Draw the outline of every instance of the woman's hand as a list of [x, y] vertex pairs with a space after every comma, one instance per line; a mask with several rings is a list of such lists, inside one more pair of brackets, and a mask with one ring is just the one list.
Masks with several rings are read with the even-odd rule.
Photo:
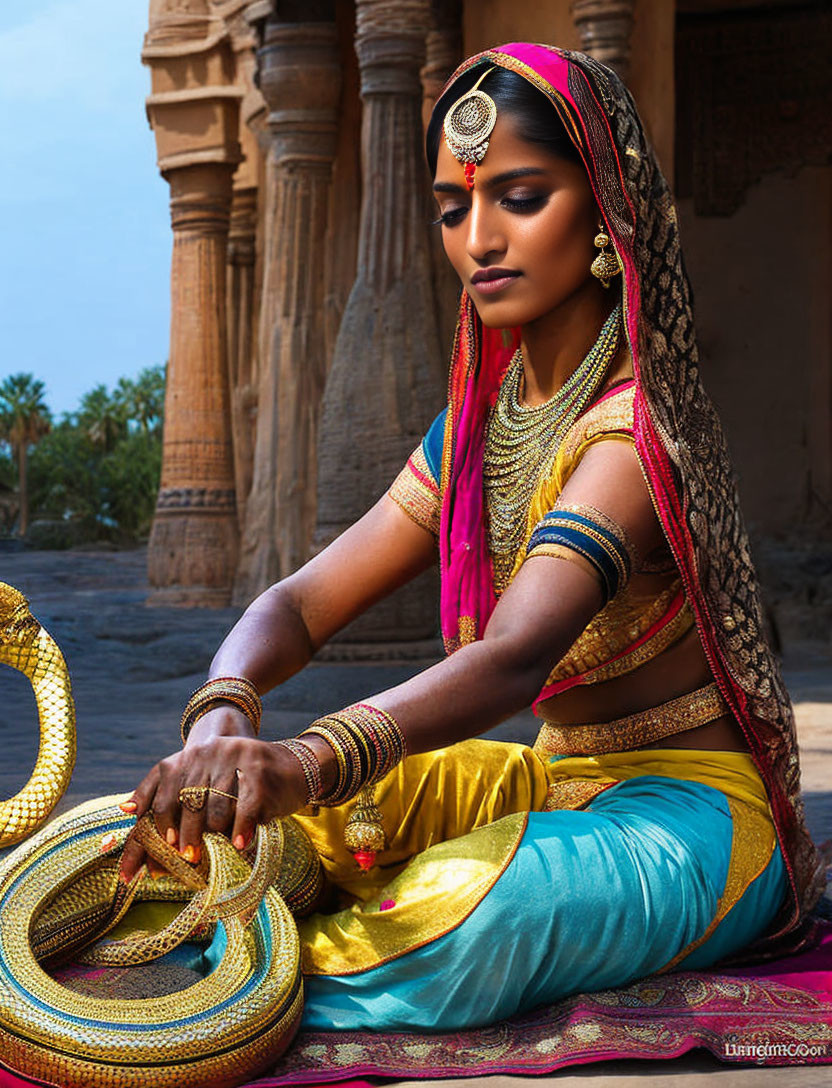
[[[295, 757], [283, 747], [257, 739], [251, 724], [236, 708], [223, 706], [207, 713], [196, 722], [184, 748], [156, 764], [140, 784], [123, 809], [139, 817], [152, 810], [158, 831], [188, 862], [199, 861], [202, 832], [206, 830], [227, 833], [237, 849], [244, 849], [252, 839], [257, 824], [293, 813], [307, 804], [307, 787], [302, 768]], [[211, 786], [222, 793], [209, 792], [202, 808], [196, 813], [182, 807], [178, 793], [185, 786]], [[129, 882], [146, 859], [143, 849], [132, 842], [125, 848], [120, 867], [120, 878]]]

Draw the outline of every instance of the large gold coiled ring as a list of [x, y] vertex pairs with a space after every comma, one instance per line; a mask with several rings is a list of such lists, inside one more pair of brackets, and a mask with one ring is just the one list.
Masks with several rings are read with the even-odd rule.
[[178, 796], [181, 806], [191, 812], [197, 813], [204, 808], [208, 795], [212, 793], [236, 802], [236, 796], [212, 786], [204, 785], [188, 786], [181, 788]]
[[[0, 1052], [3, 1064], [21, 1077], [74, 1088], [230, 1088], [263, 1074], [287, 1048], [298, 1026], [303, 1004], [298, 931], [282, 891], [292, 894], [300, 871], [296, 860], [287, 870], [283, 857], [288, 842], [304, 832], [290, 819], [257, 827], [256, 854], [251, 863], [220, 834], [208, 832], [202, 836], [204, 864], [195, 868], [183, 864], [161, 887], [140, 872], [128, 886], [117, 878], [121, 854], [132, 836], [162, 865], [177, 866], [176, 852], [161, 838], [149, 814], [137, 820], [122, 813], [119, 796], [94, 799], [64, 814], [0, 863]], [[215, 968], [189, 986], [136, 999], [82, 994], [48, 972], [67, 960], [119, 971], [163, 957], [197, 931], [212, 931], [219, 925], [224, 929], [223, 951]], [[184, 908], [161, 930], [113, 932], [135, 902], [181, 900]], [[320, 865], [307, 838], [304, 856]], [[113, 844], [101, 852], [102, 834]]]
[[0, 800], [0, 848], [19, 843], [43, 825], [68, 786], [76, 755], [75, 713], [67, 667], [58, 646], [29, 610], [26, 597], [10, 585], [0, 582], [0, 662], [22, 673], [31, 682], [37, 705], [40, 723], [40, 745], [36, 763], [28, 782], [19, 793], [7, 800]]

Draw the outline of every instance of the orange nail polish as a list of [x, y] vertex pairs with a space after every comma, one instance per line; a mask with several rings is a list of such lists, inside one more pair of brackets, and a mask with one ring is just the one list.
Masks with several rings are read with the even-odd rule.
[[105, 852], [115, 846], [117, 839], [116, 835], [112, 832], [110, 832], [101, 837], [100, 848], [101, 852]]
[[166, 840], [168, 844], [172, 846], [176, 846], [178, 839], [178, 835], [175, 828], [169, 827], [166, 832]]
[[197, 852], [193, 845], [187, 844], [182, 852], [182, 856], [187, 862], [192, 863], [196, 862], [197, 858]]
[[238, 850], [243, 850], [245, 846], [245, 837], [241, 834], [239, 834], [234, 838], [233, 843], [234, 847]]
[[138, 806], [136, 802], [130, 801], [125, 801], [127, 802], [120, 803], [118, 807], [127, 814], [131, 814], [137, 811]]

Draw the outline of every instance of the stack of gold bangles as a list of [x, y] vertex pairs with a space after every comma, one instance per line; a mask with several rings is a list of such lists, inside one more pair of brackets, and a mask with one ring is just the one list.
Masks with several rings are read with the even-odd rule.
[[[357, 797], [356, 803], [345, 824], [344, 841], [360, 868], [366, 871], [375, 864], [377, 853], [387, 844], [381, 814], [375, 803], [374, 785], [406, 757], [406, 740], [396, 721], [385, 711], [366, 703], [359, 703], [317, 720], [295, 741], [281, 742], [297, 755], [304, 769], [309, 790], [308, 802], [332, 807]], [[312, 748], [302, 739], [306, 736], [320, 736], [335, 753], [337, 772], [335, 785], [323, 796], [320, 778], [320, 768]], [[317, 768], [317, 779], [311, 767], [306, 771], [311, 760]]]
[[351, 799], [364, 787], [378, 782], [406, 756], [406, 743], [403, 733], [393, 718], [384, 711], [366, 703], [357, 703], [337, 713], [317, 719], [297, 740], [302, 745], [304, 736], [315, 735], [322, 737], [335, 753], [337, 768], [336, 783], [326, 796], [316, 795], [312, 801], [327, 806], [339, 805]]
[[262, 715], [262, 703], [258, 692], [253, 682], [244, 677], [218, 677], [207, 681], [192, 693], [184, 709], [180, 724], [180, 729], [183, 745], [186, 743], [191, 730], [196, 721], [219, 703], [226, 702], [233, 704], [245, 714], [252, 724], [255, 733], [259, 733], [260, 723]]
[[[347, 821], [345, 840], [364, 869], [374, 862], [376, 852], [385, 843], [380, 814], [375, 805], [372, 787], [406, 757], [406, 740], [395, 719], [386, 712], [367, 703], [356, 703], [338, 712], [318, 719], [298, 737], [275, 742], [290, 752], [300, 763], [307, 785], [307, 805], [334, 807], [358, 797], [356, 808]], [[258, 734], [262, 712], [262, 704], [255, 685], [245, 677], [221, 677], [207, 681], [191, 695], [181, 718], [181, 733], [184, 744], [193, 725], [202, 715], [221, 702], [231, 702], [247, 716]], [[315, 750], [304, 737], [320, 736], [334, 752], [337, 777], [331, 789], [324, 793], [321, 765]], [[212, 791], [233, 800], [232, 796], [207, 785], [186, 787], [180, 793], [181, 804], [192, 811], [200, 811]]]

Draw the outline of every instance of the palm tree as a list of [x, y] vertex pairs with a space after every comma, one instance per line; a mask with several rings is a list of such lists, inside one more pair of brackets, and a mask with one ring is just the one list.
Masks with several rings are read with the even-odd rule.
[[49, 431], [52, 419], [44, 399], [45, 387], [43, 382], [35, 379], [32, 374], [20, 373], [7, 377], [0, 385], [0, 436], [9, 443], [18, 466], [20, 511], [19, 520], [19, 536], [25, 536], [29, 520], [27, 482], [27, 454], [30, 447]]
[[105, 385], [99, 384], [82, 397], [77, 417], [78, 425], [93, 445], [101, 447], [106, 452], [110, 452], [121, 438], [127, 434], [127, 409], [117, 396], [110, 394]]
[[114, 399], [125, 407], [128, 420], [137, 424], [143, 435], [160, 433], [164, 410], [166, 375], [166, 366], [155, 366], [142, 369], [135, 379], [121, 378], [115, 388]]

